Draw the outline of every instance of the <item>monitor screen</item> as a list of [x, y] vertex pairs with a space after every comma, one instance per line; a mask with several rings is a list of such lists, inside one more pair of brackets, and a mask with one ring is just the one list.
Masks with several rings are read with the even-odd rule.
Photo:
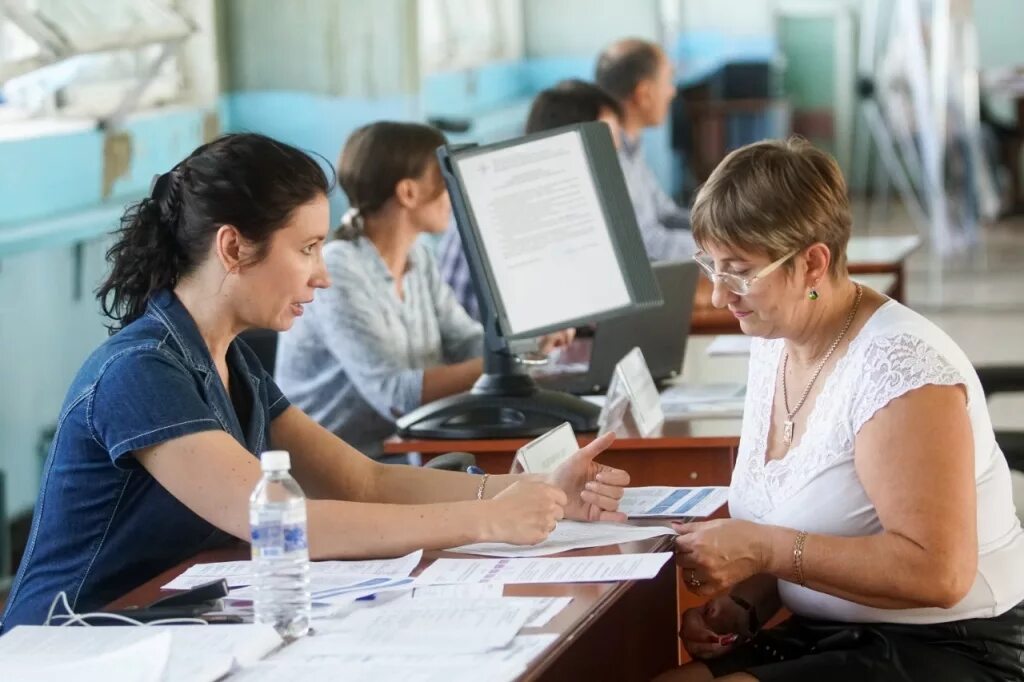
[[579, 129], [529, 140], [519, 144], [460, 154], [454, 159], [468, 205], [508, 323], [507, 336], [514, 336], [627, 307], [633, 302], [619, 261]]

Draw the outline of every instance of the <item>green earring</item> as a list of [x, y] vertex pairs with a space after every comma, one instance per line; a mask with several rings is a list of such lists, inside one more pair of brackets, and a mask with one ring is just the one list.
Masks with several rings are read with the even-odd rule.
[[819, 299], [819, 294], [816, 289], [812, 288], [809, 292], [808, 297], [811, 301], [815, 301]]

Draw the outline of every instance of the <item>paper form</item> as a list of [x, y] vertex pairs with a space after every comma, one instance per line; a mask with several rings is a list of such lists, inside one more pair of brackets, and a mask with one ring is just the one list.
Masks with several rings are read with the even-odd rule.
[[497, 598], [503, 595], [504, 585], [500, 583], [479, 583], [481, 584], [447, 585], [432, 585], [415, 587], [410, 597], [417, 598], [475, 599], [480, 598]]
[[[183, 682], [187, 679], [166, 674], [172, 645], [171, 634], [142, 627], [132, 628], [18, 626], [0, 640], [0, 679], [24, 682], [51, 682], [55, 680], [74, 680], [78, 682]], [[228, 658], [217, 678], [227, 673], [231, 662]], [[216, 677], [205, 677], [212, 682]], [[118, 630], [129, 631], [122, 634]]]
[[448, 551], [462, 553], [501, 557], [534, 557], [548, 555], [575, 549], [613, 545], [675, 533], [672, 529], [658, 526], [643, 527], [614, 523], [598, 523], [563, 520], [558, 522], [555, 529], [546, 540], [531, 546], [520, 546], [503, 543], [478, 543], [454, 548]]
[[618, 581], [652, 578], [657, 575], [664, 563], [672, 557], [672, 552], [578, 557], [478, 559], [438, 559], [425, 569], [417, 579], [417, 585], [498, 582], [509, 584], [563, 583]]
[[[374, 576], [379, 577], [404, 578], [409, 576], [422, 559], [422, 550], [418, 550], [400, 558], [383, 560], [347, 561], [316, 561], [310, 563], [310, 581], [341, 585], [357, 580]], [[164, 589], [179, 590], [191, 588], [209, 581], [221, 578], [226, 578], [230, 587], [238, 587], [252, 584], [255, 580], [253, 563], [249, 561], [233, 561], [201, 564], [194, 565], [162, 588]]]
[[333, 652], [357, 652], [363, 654], [394, 654], [481, 653], [507, 646], [533, 615], [533, 605], [498, 599], [461, 603], [432, 599], [418, 600], [394, 601], [381, 606], [363, 609], [341, 618], [322, 621], [317, 626], [317, 634], [295, 643], [280, 652], [285, 655], [327, 655]]
[[[6, 675], [5, 662], [27, 656], [39, 670], [50, 669], [39, 661], [53, 661], [55, 651], [60, 653], [61, 663], [74, 661], [67, 681], [96, 680], [105, 682], [142, 679], [134, 677], [119, 677], [120, 671], [135, 669], [145, 672], [152, 663], [160, 662], [160, 672], [155, 679], [164, 682], [213, 682], [228, 673], [234, 665], [245, 666], [254, 664], [281, 645], [283, 640], [272, 626], [255, 624], [228, 624], [213, 626], [195, 625], [128, 627], [62, 627], [20, 626], [0, 640], [0, 680], [37, 679]], [[167, 638], [168, 654], [160, 658], [159, 652], [147, 649], [135, 656], [131, 650], [139, 641], [155, 637]], [[90, 669], [92, 660], [99, 661], [98, 654], [104, 655], [102, 665], [97, 663], [100, 676], [92, 679], [82, 672]], [[44, 679], [60, 679], [64, 677], [54, 674]], [[87, 662], [81, 659], [86, 656], [95, 657]]]
[[669, 487], [654, 486], [626, 488], [623, 497], [619, 502], [619, 510], [625, 513], [631, 518], [698, 517], [705, 517], [713, 513], [728, 501], [729, 487]]
[[305, 682], [379, 682], [383, 680], [401, 680], [405, 682], [479, 682], [484, 679], [490, 682], [512, 682], [522, 673], [521, 669], [485, 661], [473, 664], [455, 664], [442, 660], [434, 659], [427, 663], [412, 664], [390, 658], [377, 658], [367, 662], [342, 662], [308, 663], [301, 661], [282, 663], [263, 663], [230, 678], [232, 682], [280, 682], [284, 680], [301, 680]]
[[[481, 654], [453, 654], [395, 655], [381, 656], [349, 651], [344, 653], [337, 651], [312, 654], [302, 651], [302, 640], [280, 652], [254, 670], [260, 676], [254, 676], [248, 671], [238, 678], [247, 681], [291, 679], [288, 673], [305, 682], [314, 682], [320, 678], [297, 677], [292, 668], [310, 666], [319, 669], [326, 668], [332, 682], [341, 679], [363, 679], [372, 680], [395, 679], [455, 680], [464, 679], [476, 681], [485, 679], [489, 682], [514, 679], [524, 672], [529, 664], [558, 639], [556, 634], [517, 635], [508, 646]], [[423, 678], [411, 677], [405, 673], [409, 669], [421, 671], [432, 676]], [[269, 675], [276, 671], [287, 676], [274, 678]]]
[[[396, 578], [377, 577], [358, 580], [344, 584], [331, 584], [317, 580], [310, 580], [310, 590], [311, 598], [314, 604], [334, 604], [352, 601], [369, 595], [397, 590], [410, 589], [415, 579], [410, 578]], [[230, 589], [227, 600], [251, 602], [255, 599], [256, 589], [252, 585]]]
[[[516, 605], [523, 606], [531, 609], [530, 618], [524, 627], [538, 628], [546, 625], [572, 601], [572, 597], [538, 597], [516, 596], [502, 597], [500, 593], [496, 596], [487, 596], [475, 598], [461, 598], [465, 604], [482, 605], [490, 601], [496, 604], [499, 600]], [[416, 589], [410, 597], [414, 599], [448, 599], [450, 604], [452, 599], [460, 599], [460, 597], [441, 597], [423, 596], [423, 590], [428, 590], [425, 594], [429, 595], [430, 588], [462, 588], [491, 587], [495, 585], [502, 589], [502, 584], [486, 583], [472, 585], [460, 585], [430, 586]]]

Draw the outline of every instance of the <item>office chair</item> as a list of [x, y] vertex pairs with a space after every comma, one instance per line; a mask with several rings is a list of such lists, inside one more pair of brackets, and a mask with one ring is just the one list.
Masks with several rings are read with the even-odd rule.
[[[1024, 365], [995, 365], [976, 368], [986, 399], [995, 393], [1024, 392]], [[1006, 457], [1011, 469], [1024, 472], [1024, 430], [997, 430], [995, 434], [997, 442]]]
[[[239, 336], [255, 353], [266, 371], [272, 375], [274, 374], [278, 333], [272, 330], [264, 329], [251, 329], [242, 332]], [[434, 458], [424, 465], [425, 467], [453, 471], [465, 471], [471, 466], [475, 466], [475, 458], [472, 454], [461, 452], [453, 452], [444, 454]]]

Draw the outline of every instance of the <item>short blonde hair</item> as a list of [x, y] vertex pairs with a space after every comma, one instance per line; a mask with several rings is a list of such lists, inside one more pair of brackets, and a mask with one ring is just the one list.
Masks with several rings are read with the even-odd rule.
[[833, 276], [846, 273], [846, 250], [852, 227], [852, 219], [845, 180], [835, 160], [799, 136], [784, 141], [774, 140], [758, 142], [733, 151], [719, 164], [698, 192], [691, 213], [693, 236], [699, 245], [715, 244], [757, 254], [764, 254], [774, 260], [818, 242], [825, 244], [831, 251], [830, 271]]

